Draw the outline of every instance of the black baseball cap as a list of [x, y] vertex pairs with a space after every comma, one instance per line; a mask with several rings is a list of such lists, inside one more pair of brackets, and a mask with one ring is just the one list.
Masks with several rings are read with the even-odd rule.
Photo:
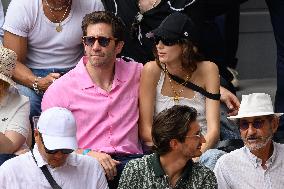
[[198, 40], [196, 28], [194, 24], [190, 18], [186, 15], [178, 12], [175, 12], [166, 17], [157, 28], [152, 31], [154, 35], [154, 36], [158, 36], [167, 39], [175, 40], [184, 39], [188, 39], [194, 42], [197, 42]]

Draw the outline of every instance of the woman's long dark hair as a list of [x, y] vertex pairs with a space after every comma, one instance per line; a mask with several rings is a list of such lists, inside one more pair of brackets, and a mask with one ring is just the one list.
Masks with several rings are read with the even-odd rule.
[[[182, 48], [182, 58], [181, 63], [182, 61], [182, 68], [190, 73], [193, 73], [197, 68], [197, 63], [205, 60], [204, 56], [200, 53], [199, 52], [197, 46], [193, 42], [188, 39], [180, 39], [178, 43]], [[163, 69], [160, 62], [158, 57], [157, 50], [156, 46], [154, 46], [153, 52], [156, 62], [157, 63], [159, 67]]]

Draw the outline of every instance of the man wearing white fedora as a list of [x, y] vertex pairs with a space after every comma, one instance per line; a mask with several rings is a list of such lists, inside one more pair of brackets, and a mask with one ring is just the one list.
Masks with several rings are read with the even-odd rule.
[[273, 142], [272, 138], [278, 127], [279, 117], [284, 113], [274, 113], [270, 96], [263, 93], [255, 93], [247, 95], [243, 95], [238, 115], [229, 117], [229, 119], [236, 119], [239, 124], [240, 133], [245, 145], [244, 147], [222, 156], [217, 162], [214, 171], [217, 178], [218, 187], [224, 189], [228, 188], [233, 189], [248, 189], [252, 188], [263, 189], [280, 189], [284, 187], [284, 145]]

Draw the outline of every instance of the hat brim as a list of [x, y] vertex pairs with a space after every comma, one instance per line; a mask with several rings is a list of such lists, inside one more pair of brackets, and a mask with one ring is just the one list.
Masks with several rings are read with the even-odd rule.
[[227, 117], [227, 118], [232, 120], [237, 119], [248, 117], [264, 116], [267, 115], [274, 115], [278, 117], [282, 116], [284, 113], [280, 113], [268, 112], [260, 112], [256, 113], [251, 113], [245, 114], [241, 114], [234, 116]]
[[6, 76], [0, 73], [0, 79], [8, 83], [14, 87], [16, 87], [17, 84], [9, 77]]
[[78, 147], [77, 140], [75, 136], [69, 137], [55, 136], [51, 136], [43, 134], [42, 135], [42, 136], [44, 144], [45, 147], [50, 150], [61, 149], [71, 149], [76, 150]]

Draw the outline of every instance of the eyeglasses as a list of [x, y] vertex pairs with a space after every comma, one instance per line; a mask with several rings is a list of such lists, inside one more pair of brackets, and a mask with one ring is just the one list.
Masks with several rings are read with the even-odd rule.
[[204, 135], [200, 132], [202, 131], [199, 131], [198, 134], [189, 136], [185, 136], [185, 138], [188, 138], [199, 137], [199, 138], [203, 136]]
[[255, 120], [251, 122], [245, 120], [241, 120], [239, 124], [240, 129], [242, 130], [246, 130], [248, 129], [250, 124], [252, 124], [252, 126], [256, 129], [261, 129], [263, 127], [265, 120]]
[[158, 45], [160, 41], [165, 45], [168, 46], [172, 46], [179, 43], [179, 40], [168, 39], [157, 36], [154, 37], [155, 43], [157, 45]]
[[64, 154], [69, 154], [73, 152], [75, 150], [71, 149], [60, 149], [50, 150], [45, 147], [41, 133], [40, 135], [39, 133], [41, 141], [44, 147], [46, 153], [49, 154], [55, 154], [59, 152], [63, 153]]
[[85, 45], [90, 46], [90, 47], [94, 45], [94, 43], [98, 40], [99, 45], [103, 47], [107, 47], [109, 44], [111, 40], [117, 40], [117, 38], [109, 37], [100, 36], [96, 37], [92, 36], [83, 36], [82, 39]]

